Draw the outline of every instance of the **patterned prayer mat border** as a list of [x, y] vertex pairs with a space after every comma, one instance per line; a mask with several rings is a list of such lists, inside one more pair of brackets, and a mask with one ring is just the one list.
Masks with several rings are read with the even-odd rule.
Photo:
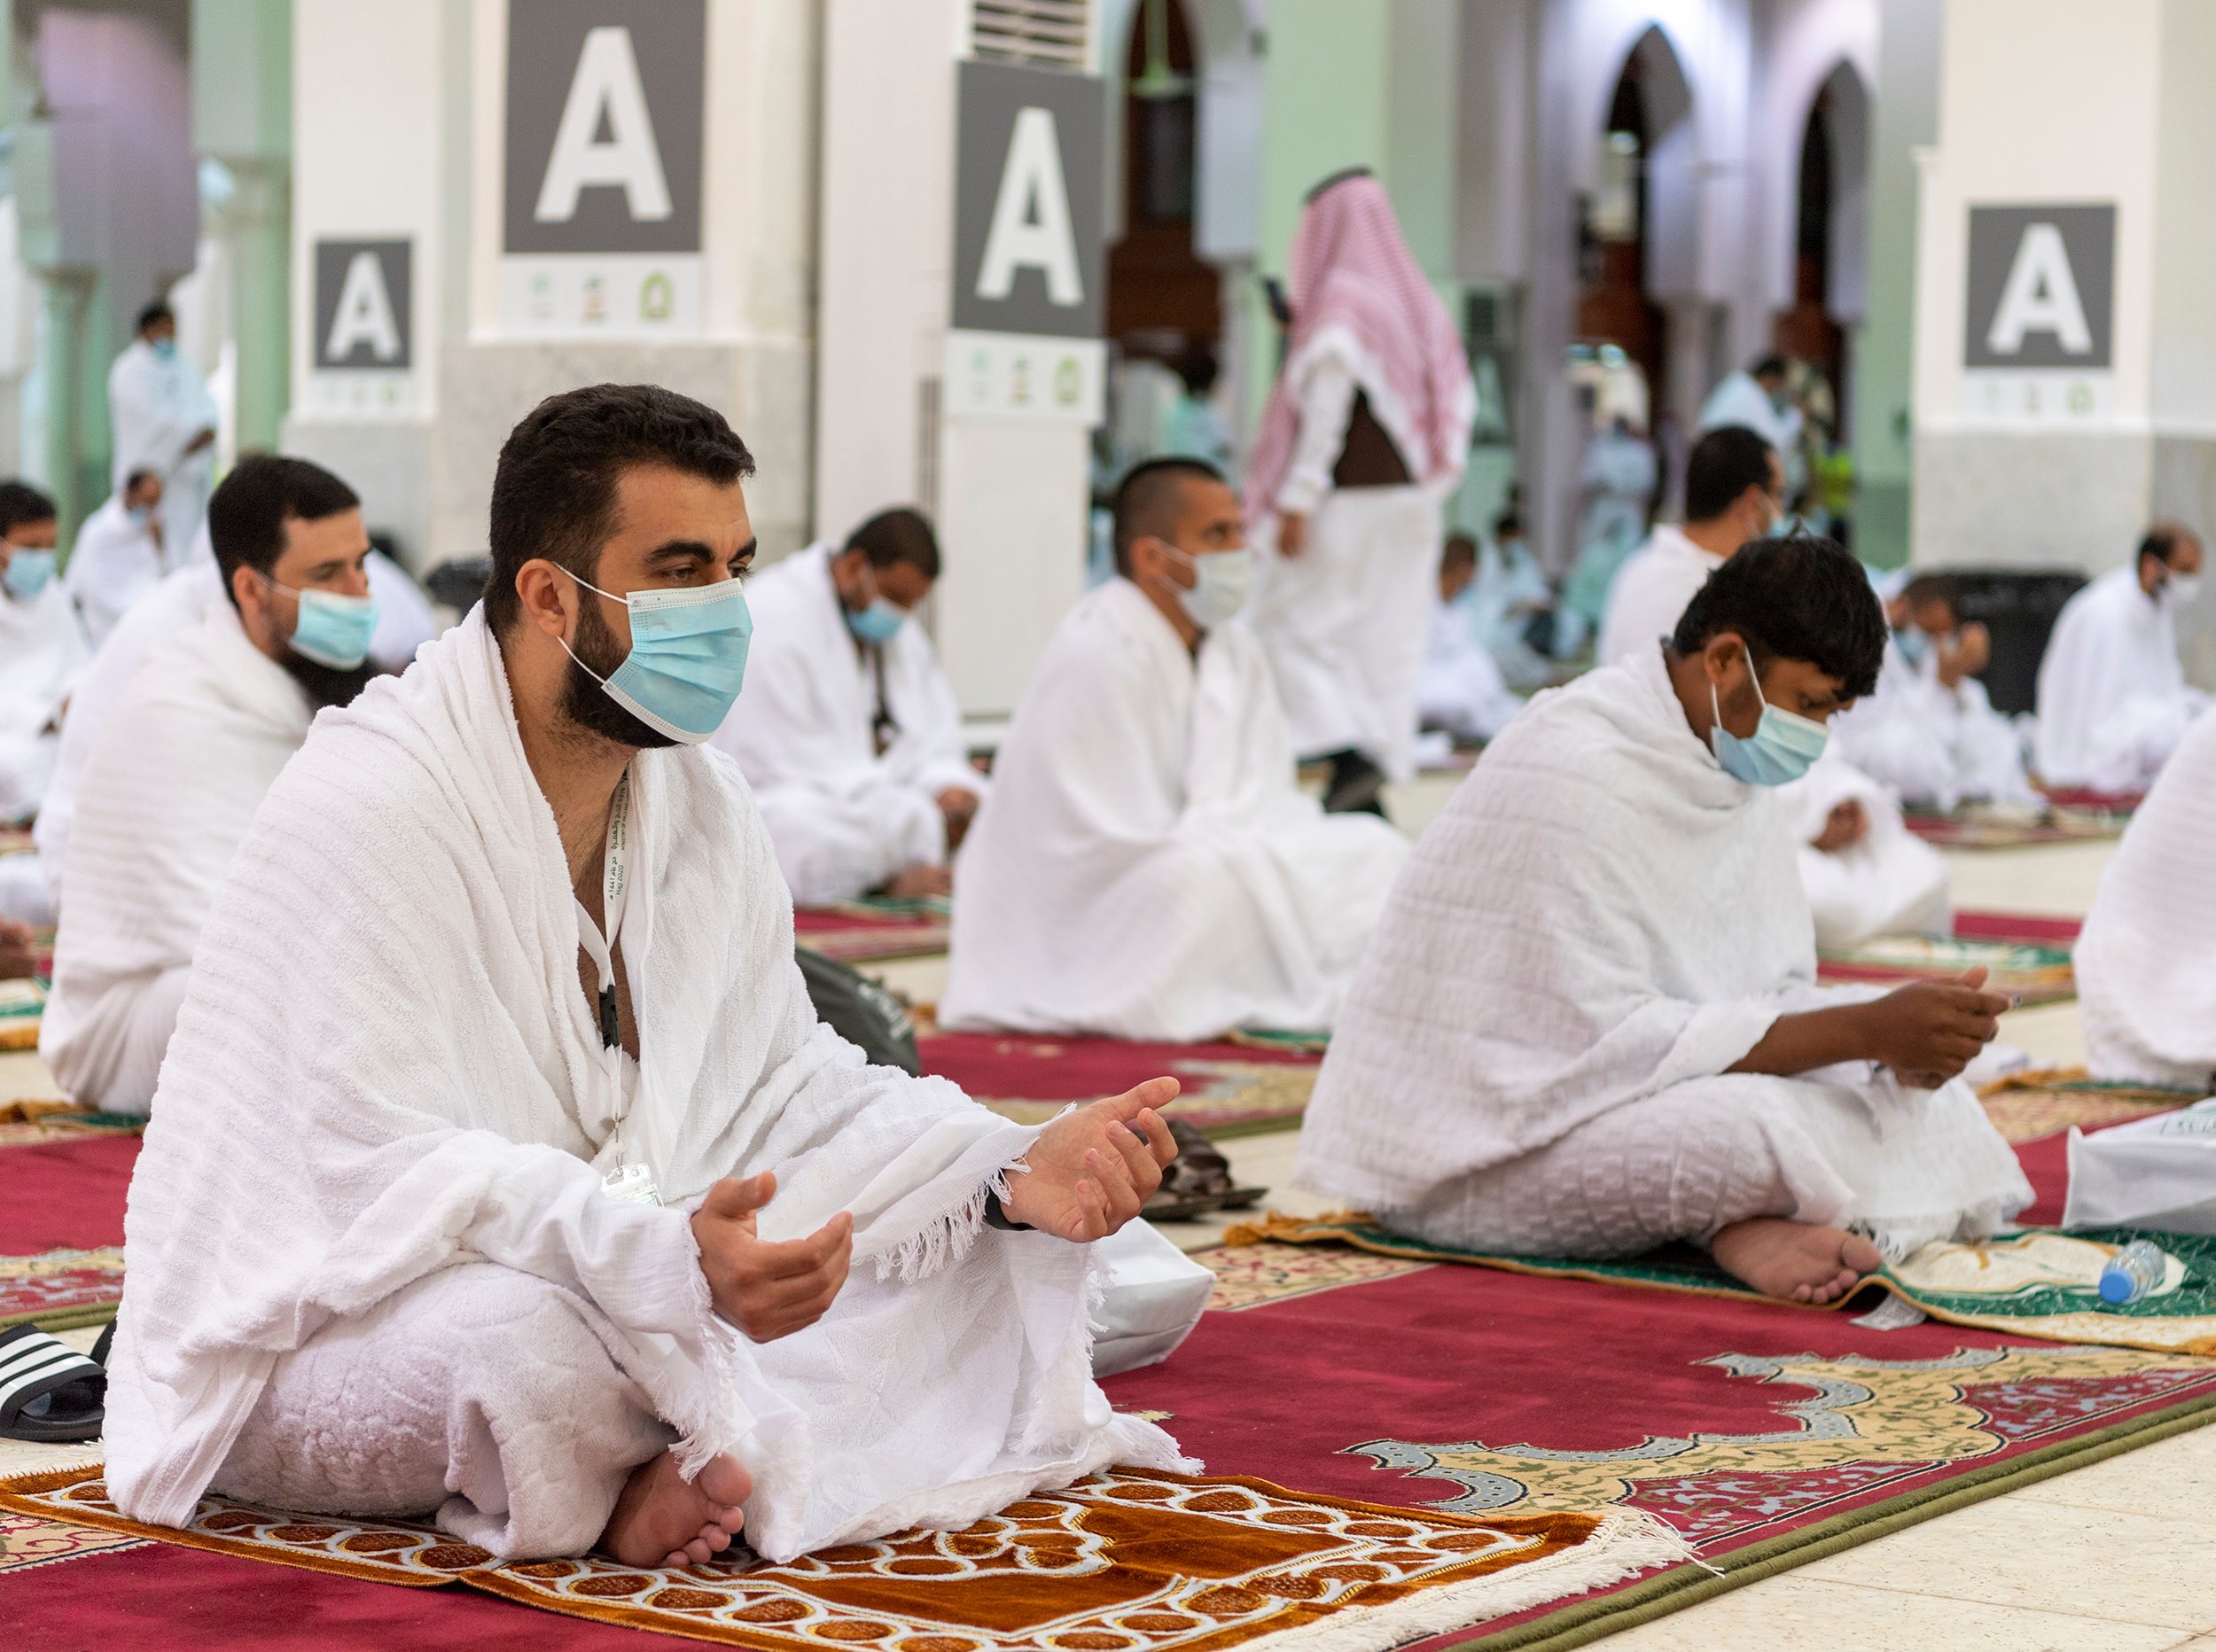
[[33, 1321], [47, 1331], [108, 1322], [114, 1317], [122, 1293], [125, 1258], [121, 1246], [86, 1250], [56, 1250], [28, 1257], [0, 1257], [0, 1329]]
[[950, 932], [949, 926], [913, 924], [800, 931], [797, 943], [802, 947], [835, 961], [851, 964], [936, 955], [948, 951]]
[[2103, 841], [2119, 838], [2128, 822], [2130, 812], [2056, 807], [2032, 817], [2001, 814], [1974, 808], [1947, 815], [1907, 811], [1904, 821], [1910, 830], [1936, 846], [1971, 850], [1998, 850], [2061, 843]]
[[[1269, 1212], [1257, 1221], [1235, 1225], [1222, 1235], [1227, 1246], [1343, 1244], [1383, 1256], [1756, 1302], [1799, 1311], [1837, 1313], [1873, 1288], [1883, 1289], [1942, 1322], [2051, 1341], [2192, 1355], [2216, 1355], [2216, 1238], [2126, 1229], [2030, 1230], [1965, 1245], [1934, 1243], [1870, 1276], [1851, 1297], [1819, 1305], [1767, 1297], [1732, 1278], [1691, 1246], [1675, 1246], [1622, 1262], [1510, 1256], [1432, 1244], [1392, 1233], [1358, 1212], [1311, 1220]], [[2100, 1265], [2121, 1245], [2139, 1237], [2152, 1237], [2183, 1266], [2165, 1289], [2118, 1308], [2101, 1302], [2096, 1287]], [[2002, 1288], [1967, 1291], [1960, 1282], [1972, 1276], [1998, 1282]]]
[[[1064, 1491], [1029, 1497], [960, 1532], [919, 1532], [826, 1549], [782, 1566], [754, 1561], [649, 1571], [597, 1557], [500, 1565], [485, 1551], [416, 1523], [307, 1517], [208, 1497], [183, 1531], [143, 1525], [116, 1511], [97, 1468], [0, 1481], [0, 1508], [35, 1517], [368, 1580], [421, 1587], [456, 1583], [558, 1613], [765, 1652], [819, 1652], [824, 1643], [904, 1652], [1216, 1652], [1233, 1648], [1380, 1652], [1415, 1639], [1471, 1628], [1688, 1559], [1691, 1547], [1653, 1516], [1635, 1510], [1463, 1516], [1296, 1493], [1259, 1479], [1112, 1470]], [[973, 1586], [997, 1578], [1007, 1586], [987, 1596]]]

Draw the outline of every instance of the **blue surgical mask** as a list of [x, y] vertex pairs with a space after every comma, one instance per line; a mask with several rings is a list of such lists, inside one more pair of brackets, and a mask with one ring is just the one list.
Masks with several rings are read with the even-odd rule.
[[176, 343], [174, 338], [167, 338], [151, 342], [150, 348], [157, 358], [165, 362], [174, 360], [177, 352]]
[[1204, 631], [1213, 630], [1233, 618], [1245, 604], [1252, 591], [1255, 572], [1252, 550], [1243, 548], [1192, 555], [1170, 547], [1195, 572], [1195, 587], [1177, 592], [1179, 603], [1196, 627]]
[[0, 581], [10, 596], [20, 601], [27, 603], [39, 596], [53, 576], [56, 553], [51, 550], [13, 547], [4, 573], [0, 572]]
[[852, 633], [863, 643], [881, 645], [890, 641], [906, 622], [908, 614], [881, 595], [861, 611], [843, 610], [846, 623]]
[[[1743, 740], [1724, 728], [1715, 686], [1712, 681], [1712, 747], [1720, 764], [1731, 776], [1749, 785], [1775, 787], [1800, 779], [1823, 753], [1830, 737], [1824, 725], [1763, 701], [1763, 710], [1754, 735]], [[1750, 652], [1748, 658], [1750, 676], [1759, 698], [1763, 698]]]
[[619, 596], [577, 578], [579, 586], [627, 605], [632, 640], [628, 655], [613, 675], [602, 679], [580, 659], [576, 663], [599, 682], [608, 697], [656, 731], [685, 745], [704, 743], [722, 724], [740, 693], [753, 627], [741, 581], [734, 579], [700, 586], [638, 590]]
[[129, 520], [137, 526], [144, 526], [152, 519], [152, 508], [144, 505], [128, 506], [126, 512]]
[[296, 596], [298, 610], [294, 631], [288, 642], [293, 651], [312, 661], [336, 669], [354, 669], [365, 660], [376, 623], [376, 605], [373, 596], [357, 597], [317, 588], [294, 589], [262, 576], [274, 589]]
[[1917, 627], [1910, 627], [1897, 633], [1895, 638], [1896, 644], [1904, 657], [1911, 666], [1920, 666], [1930, 653], [1931, 645], [1929, 635]]

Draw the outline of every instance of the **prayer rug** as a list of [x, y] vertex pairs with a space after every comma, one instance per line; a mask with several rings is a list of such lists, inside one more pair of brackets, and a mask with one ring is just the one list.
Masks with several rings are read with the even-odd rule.
[[35, 978], [0, 979], [0, 1051], [35, 1048], [46, 996], [45, 985]]
[[1321, 1052], [1290, 1040], [1284, 1047], [1258, 1042], [1190, 1044], [1136, 1043], [1096, 1037], [1044, 1038], [1014, 1034], [945, 1032], [919, 1026], [918, 1050], [924, 1072], [946, 1077], [1000, 1114], [1026, 1124], [1044, 1122], [1068, 1104], [1122, 1093], [1151, 1078], [1168, 1074], [1180, 1079], [1183, 1092], [1164, 1111], [1219, 1138], [1297, 1128], [1313, 1087]]
[[[1966, 849], [1996, 849], [2075, 841], [2093, 841], [2119, 838], [2128, 820], [2129, 809], [2071, 807], [2051, 802], [2046, 806], [1967, 805], [1946, 814], [1906, 810], [1903, 814], [1908, 829], [1937, 846]], [[2135, 804], [2136, 799], [2106, 800]]]
[[1854, 948], [1822, 952], [1819, 956], [1818, 978], [1825, 982], [1897, 985], [1916, 980], [1954, 978], [1974, 967], [1986, 969], [1988, 987], [2028, 1006], [2061, 1001], [2076, 997], [2072, 955], [2067, 947], [1962, 938], [1960, 934], [1944, 940], [1916, 937], [1880, 937]]
[[825, 956], [849, 963], [943, 953], [948, 949], [948, 908], [944, 900], [899, 901], [862, 900], [828, 908], [798, 908], [794, 915], [796, 937], [800, 944]]
[[209, 1496], [183, 1532], [141, 1525], [114, 1509], [97, 1468], [17, 1477], [0, 1485], [0, 1507], [17, 1514], [371, 1581], [423, 1587], [456, 1583], [553, 1612], [768, 1652], [810, 1652], [826, 1643], [916, 1652], [1096, 1652], [1313, 1646], [1373, 1652], [1549, 1603], [1685, 1557], [1690, 1547], [1654, 1514], [1630, 1507], [1592, 1515], [1564, 1508], [1508, 1515], [1463, 1515], [1294, 1493], [1260, 1479], [1115, 1470], [1020, 1501], [959, 1532], [917, 1532], [825, 1549], [783, 1566], [749, 1559], [648, 1572], [597, 1557], [507, 1565], [423, 1523], [300, 1516]]
[[31, 1321], [50, 1331], [81, 1325], [104, 1323], [114, 1317], [123, 1282], [123, 1252], [119, 1246], [92, 1250], [59, 1249], [32, 1256], [0, 1256], [0, 1329]]

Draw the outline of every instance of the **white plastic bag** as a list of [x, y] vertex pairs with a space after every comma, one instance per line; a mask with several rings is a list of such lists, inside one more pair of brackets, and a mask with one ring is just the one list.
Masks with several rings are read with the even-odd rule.
[[1094, 1375], [1100, 1378], [1162, 1361], [1185, 1339], [1205, 1312], [1215, 1280], [1213, 1272], [1192, 1260], [1144, 1220], [1135, 1219], [1113, 1236], [1096, 1243], [1095, 1253], [1104, 1272], [1104, 1295], [1093, 1354]]
[[2216, 1096], [2179, 1111], [2157, 1115], [2087, 1136], [2073, 1126], [2068, 1140], [2069, 1185], [2064, 1227], [2127, 1227], [2196, 1235], [2216, 1235]]

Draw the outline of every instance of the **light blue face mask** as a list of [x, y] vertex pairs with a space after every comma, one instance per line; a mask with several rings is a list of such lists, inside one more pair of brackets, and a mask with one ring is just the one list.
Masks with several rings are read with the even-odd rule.
[[1917, 627], [1911, 626], [1896, 634], [1895, 641], [1903, 656], [1911, 666], [1920, 666], [1931, 652], [1931, 642], [1928, 634]]
[[288, 642], [292, 651], [312, 661], [336, 669], [347, 670], [359, 666], [366, 658], [376, 625], [376, 605], [373, 596], [358, 597], [316, 588], [294, 589], [269, 579], [271, 588], [295, 596], [299, 604], [295, 628]]
[[620, 596], [576, 579], [581, 588], [626, 604], [632, 638], [629, 652], [614, 674], [603, 679], [581, 659], [575, 663], [599, 682], [608, 697], [656, 731], [683, 744], [702, 744], [720, 727], [740, 693], [753, 627], [741, 581], [734, 579], [702, 586], [640, 590]]
[[1774, 705], [1763, 698], [1750, 652], [1748, 658], [1750, 678], [1764, 707], [1755, 734], [1743, 740], [1724, 727], [1715, 685], [1712, 681], [1712, 747], [1720, 764], [1731, 776], [1748, 785], [1775, 787], [1801, 778], [1822, 755], [1828, 744], [1829, 732], [1822, 724]]
[[880, 645], [891, 641], [909, 618], [905, 612], [880, 595], [861, 612], [842, 609], [847, 627], [855, 636], [866, 643]]
[[152, 519], [152, 512], [151, 506], [143, 505], [127, 506], [126, 512], [128, 519], [136, 526], [144, 526]]
[[166, 362], [174, 360], [177, 353], [176, 340], [173, 338], [167, 338], [151, 342], [150, 347], [154, 356]]
[[54, 573], [55, 551], [13, 547], [4, 571], [0, 573], [0, 581], [10, 596], [21, 602], [31, 602], [44, 590]]

